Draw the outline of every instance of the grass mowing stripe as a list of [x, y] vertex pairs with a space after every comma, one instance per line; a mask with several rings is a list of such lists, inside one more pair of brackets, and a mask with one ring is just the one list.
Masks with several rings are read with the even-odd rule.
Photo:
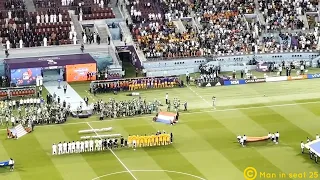
[[[117, 155], [126, 165], [130, 170], [135, 169], [146, 170], [144, 169], [153, 170], [163, 170], [146, 152], [150, 149], [141, 148], [137, 148], [135, 152], [132, 148], [124, 149], [114, 150]], [[146, 124], [145, 119], [140, 121], [131, 121], [115, 123], [106, 121], [102, 123], [92, 125], [94, 128], [113, 127], [112, 133], [120, 133], [126, 138], [129, 134], [125, 129], [125, 127], [131, 127], [134, 129], [130, 133], [133, 134], [144, 134], [140, 132], [153, 132]], [[151, 179], [155, 177], [155, 176], [159, 179], [171, 179], [166, 172], [146, 173], [141, 172], [139, 173], [134, 173], [136, 177], [140, 180], [147, 179]], [[143, 129], [140, 129], [142, 125]]]
[[[119, 164], [117, 159], [111, 153], [107, 151], [108, 152], [103, 151], [105, 152], [91, 152], [81, 153], [81, 155], [86, 162], [91, 168], [97, 176], [100, 176], [106, 174], [113, 173], [119, 171], [123, 171], [123, 167]], [[94, 133], [86, 134], [79, 134], [78, 131], [81, 130], [89, 129], [87, 125], [85, 124], [80, 124], [82, 125], [66, 126], [61, 126], [64, 132], [68, 139], [75, 140], [79, 140], [81, 136], [91, 136], [95, 135]], [[112, 178], [117, 177], [115, 178], [123, 177], [123, 176], [131, 178], [132, 177], [128, 174], [125, 174], [121, 175], [113, 176]]]
[[[201, 111], [190, 111], [182, 113], [180, 114], [182, 115], [199, 114], [209, 112], [224, 112], [241, 110], [260, 109], [267, 107], [276, 107], [293, 106], [298, 105], [315, 104], [319, 104], [320, 102], [320, 101], [313, 101], [309, 102], [300, 102], [294, 103], [280, 104], [276, 104], [260, 106], [254, 106], [254, 103], [253, 105], [248, 107], [233, 108], [229, 108], [217, 107], [222, 109], [210, 110], [206, 109]], [[87, 122], [94, 123], [98, 123], [105, 122], [105, 121], [97, 120], [92, 120], [91, 118], [88, 120], [81, 120], [81, 122], [76, 122], [61, 124], [53, 124], [49, 125], [37, 126], [37, 128], [47, 127], [58, 126], [74, 125], [81, 124], [87, 124]], [[152, 118], [155, 116], [153, 115], [147, 116], [138, 116], [122, 118], [110, 119], [106, 121], [118, 121], [125, 120], [139, 119]], [[0, 131], [4, 131], [8, 129], [0, 129]], [[93, 116], [97, 118], [99, 116]], [[78, 120], [73, 120], [76, 121]]]
[[[14, 171], [9, 173], [9, 167], [1, 167], [0, 170], [0, 179], [17, 180], [21, 180], [21, 178], [19, 173], [20, 165], [21, 167], [20, 162], [17, 162], [15, 168], [17, 169]], [[1, 162], [9, 159], [10, 157], [8, 153], [6, 151], [3, 142], [5, 140], [0, 140], [0, 157], [3, 159], [0, 159]], [[13, 139], [12, 141], [14, 141]]]
[[[309, 133], [305, 131], [291, 122], [291, 120], [287, 119], [274, 110], [266, 107], [264, 111], [260, 111], [259, 114], [253, 112], [249, 110], [243, 110], [243, 112], [247, 114], [250, 118], [259, 124], [266, 129], [268, 129], [272, 132], [280, 131], [280, 146], [284, 142], [286, 145], [286, 147], [272, 148], [259, 148], [259, 150], [266, 158], [270, 158], [275, 165], [282, 168], [280, 172], [287, 173], [305, 171], [309, 170], [314, 168], [307, 164], [303, 163], [308, 156], [301, 158], [300, 153], [299, 143], [301, 138], [300, 136], [304, 137], [309, 136]], [[271, 173], [278, 173], [276, 170]], [[267, 171], [267, 168], [262, 170]], [[269, 153], [273, 156], [268, 155]], [[278, 158], [281, 157], [281, 159]]]
[[[120, 163], [128, 172], [132, 177], [134, 180], [138, 180], [137, 179], [134, 175], [128, 168], [119, 158], [114, 152], [112, 149], [109, 149], [109, 150], [116, 158]], [[98, 137], [99, 135], [89, 123], [86, 124], [94, 131], [94, 132]], [[101, 137], [100, 139], [102, 139]]]
[[[316, 115], [299, 105], [288, 107], [269, 108], [283, 117], [291, 123], [295, 125], [306, 132], [311, 135], [310, 138], [313, 139], [315, 138], [316, 134], [320, 132], [319, 130], [320, 124], [320, 117]], [[301, 136], [302, 140], [306, 140], [306, 137], [302, 137]], [[320, 106], [314, 104], [315, 107], [319, 108]]]
[[[233, 112], [232, 114], [225, 112], [222, 113], [215, 114], [213, 113], [207, 113], [207, 116], [212, 120], [207, 123], [209, 127], [216, 126], [216, 124], [219, 124], [219, 129], [215, 130], [214, 129], [215, 135], [212, 135], [212, 131], [210, 127], [205, 131], [197, 131], [208, 142], [216, 149], [222, 154], [241, 172], [245, 169], [249, 165], [260, 169], [263, 167], [276, 171], [279, 171], [279, 168], [273, 165], [270, 161], [260, 154], [260, 152], [258, 151], [249, 144], [247, 147], [243, 148], [237, 143], [236, 139], [236, 135], [242, 131], [241, 135], [245, 133], [242, 132], [250, 133], [247, 129], [256, 129], [256, 127], [251, 127], [246, 125], [246, 122], [242, 123], [234, 121], [234, 117], [238, 117], [241, 113], [237, 112]], [[242, 178], [243, 174], [238, 175], [238, 178]], [[229, 178], [230, 179], [234, 179], [237, 177]], [[222, 136], [224, 140], [220, 140]], [[261, 162], [265, 162], [262, 165]], [[230, 174], [225, 171], [228, 175]], [[248, 158], [248, 153], [250, 155]], [[261, 129], [262, 128], [258, 126]]]
[[[81, 179], [91, 179], [97, 177], [97, 176], [91, 167], [87, 163], [81, 154], [73, 154], [59, 155], [53, 156], [51, 155], [52, 151], [51, 147], [53, 143], [57, 143], [67, 141], [71, 142], [78, 139], [70, 139], [65, 133], [65, 129], [60, 126], [54, 126], [56, 127], [39, 128], [34, 132], [37, 138], [40, 143], [43, 150], [50, 156], [52, 161], [62, 176], [64, 180]], [[57, 142], [53, 142], [53, 138], [60, 141]], [[77, 133], [76, 131], [72, 133]], [[79, 127], [80, 125], [76, 125]]]
[[[3, 142], [4, 148], [7, 152], [15, 161], [16, 171], [18, 171], [22, 180], [27, 179], [40, 179], [50, 173], [53, 173], [51, 177], [58, 180], [62, 178], [59, 172], [55, 167], [47, 153], [42, 150], [41, 146], [41, 142], [38, 141], [36, 137], [36, 133], [31, 133], [17, 140], [9, 139]], [[37, 159], [41, 159], [41, 161], [37, 161]], [[36, 169], [38, 171], [33, 171]]]
[[[234, 179], [242, 177], [242, 172], [226, 157], [225, 157], [223, 153], [217, 149], [214, 141], [208, 140], [206, 132], [208, 132], [209, 129], [205, 128], [193, 128], [193, 124], [186, 123], [178, 126], [180, 130], [189, 136], [184, 139], [187, 146], [175, 146], [178, 151], [187, 159], [203, 174], [206, 179]], [[210, 128], [211, 131], [210, 136], [221, 136], [225, 137], [225, 134], [221, 134], [217, 135], [216, 132], [219, 132], [220, 127], [216, 128]], [[207, 127], [211, 127], [217, 124], [206, 123], [209, 121], [202, 121], [198, 124], [207, 124]], [[216, 141], [220, 146], [224, 146], [224, 142]], [[201, 116], [202, 119], [208, 119], [204, 117], [206, 116]]]
[[[192, 164], [182, 155], [181, 155], [179, 151], [171, 145], [168, 146], [152, 147], [150, 147], [146, 152], [162, 169], [167, 170], [177, 171], [186, 173], [191, 174], [198, 176], [203, 177], [203, 176], [193, 164]], [[166, 130], [166, 132], [172, 132], [175, 134], [180, 134], [183, 132], [178, 132], [174, 131], [174, 127], [165, 124], [155, 123], [151, 121], [147, 121], [151, 124], [140, 127], [140, 129], [145, 129], [149, 128], [153, 133], [157, 132], [159, 130], [164, 131], [162, 130]], [[166, 172], [168, 176], [172, 179], [178, 179], [185, 178], [187, 177], [182, 177], [178, 174], [175, 174]], [[133, 127], [126, 127], [125, 129], [130, 132]], [[175, 138], [177, 142], [179, 139]], [[171, 163], [173, 162], [180, 162], [178, 163]], [[186, 143], [188, 142], [183, 142]]]

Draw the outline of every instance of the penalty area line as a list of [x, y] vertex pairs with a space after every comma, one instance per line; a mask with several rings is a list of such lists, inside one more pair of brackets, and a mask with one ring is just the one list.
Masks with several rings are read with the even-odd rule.
[[[138, 180], [130, 170], [121, 160], [114, 152], [113, 150], [109, 148], [109, 150], [115, 157], [126, 170], [126, 172], [127, 172], [132, 176], [134, 180]], [[102, 140], [102, 138], [100, 136], [94, 129], [90, 124], [88, 121], [87, 124], [91, 129], [92, 130], [93, 130], [96, 135]]]

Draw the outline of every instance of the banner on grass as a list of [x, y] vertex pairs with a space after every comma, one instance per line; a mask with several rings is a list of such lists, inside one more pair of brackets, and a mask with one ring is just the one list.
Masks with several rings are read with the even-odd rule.
[[266, 82], [266, 79], [264, 78], [260, 78], [258, 79], [247, 79], [245, 80], [246, 84], [253, 83], [261, 83]]
[[246, 80], [227, 80], [229, 81], [224, 81], [224, 85], [228, 86], [231, 85], [235, 85], [246, 84]]
[[294, 80], [299, 80], [306, 79], [309, 77], [306, 75], [300, 75], [298, 76], [288, 76], [287, 80], [289, 81]]

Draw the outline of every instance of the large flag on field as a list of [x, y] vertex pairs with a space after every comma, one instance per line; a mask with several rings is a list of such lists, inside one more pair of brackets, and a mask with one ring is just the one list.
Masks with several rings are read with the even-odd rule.
[[159, 112], [157, 117], [156, 118], [156, 122], [159, 122], [167, 124], [171, 124], [176, 121], [176, 117], [177, 115], [176, 113], [168, 112]]

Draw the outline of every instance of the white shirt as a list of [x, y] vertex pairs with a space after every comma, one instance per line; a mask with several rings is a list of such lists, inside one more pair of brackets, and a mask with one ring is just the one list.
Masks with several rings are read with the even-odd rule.
[[320, 137], [318, 134], [316, 137], [316, 139], [319, 139]]
[[87, 141], [85, 141], [85, 147], [88, 147], [89, 146], [89, 142]]
[[67, 145], [69, 145], [67, 143], [63, 143], [63, 148], [66, 149], [67, 149]]
[[80, 148], [83, 149], [85, 145], [85, 143], [86, 142], [82, 141], [80, 143]]
[[100, 148], [102, 145], [102, 140], [101, 139], [99, 140], [98, 141]]
[[168, 94], [166, 94], [165, 98], [168, 99]]
[[275, 137], [278, 137], [279, 139], [279, 133], [275, 133]]
[[95, 146], [98, 146], [99, 145], [99, 141], [97, 140], [95, 140]]
[[57, 145], [54, 144], [53, 146], [52, 144], [52, 148], [55, 152], [57, 148]]
[[273, 134], [270, 136], [273, 138], [275, 138], [275, 135]]
[[72, 145], [71, 141], [69, 144], [68, 142], [68, 149], [70, 150]]
[[271, 138], [272, 135], [270, 134], [272, 133], [268, 133], [268, 138]]
[[71, 148], [74, 149], [75, 149], [76, 144], [74, 143], [76, 142], [72, 142], [71, 144]]
[[245, 136], [243, 136], [243, 140], [247, 140], [247, 137]]
[[79, 149], [80, 147], [80, 142], [78, 140], [76, 143], [76, 148]]
[[301, 148], [303, 149], [305, 147], [304, 143], [301, 143]]
[[244, 139], [242, 138], [240, 138], [240, 143], [243, 143], [244, 141]]
[[242, 136], [237, 136], [237, 140], [238, 138], [240, 141], [241, 137]]
[[60, 149], [62, 149], [62, 144], [60, 142], [58, 145], [59, 150]]
[[94, 145], [94, 141], [92, 140], [89, 141], [90, 146], [93, 146]]

